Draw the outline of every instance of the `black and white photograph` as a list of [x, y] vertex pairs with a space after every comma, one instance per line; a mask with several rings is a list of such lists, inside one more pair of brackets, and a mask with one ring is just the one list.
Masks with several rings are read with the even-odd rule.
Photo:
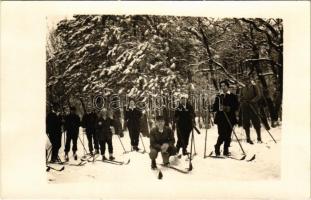
[[[205, 180], [253, 180], [280, 179], [280, 172], [282, 133], [283, 62], [283, 20], [279, 18], [219, 18], [143, 15], [75, 15], [63, 17], [47, 17], [46, 71], [46, 132], [47, 136], [46, 157], [46, 168], [49, 182], [57, 183], [83, 181], [100, 181], [132, 179], [138, 178], [134, 170], [138, 170], [142, 179]], [[126, 177], [117, 177], [122, 173], [127, 173]]]
[[55, 199], [259, 199], [307, 199], [311, 197], [310, 150], [310, 10], [310, 1], [248, 1], [217, 2], [165, 1], [111, 1], [95, 2], [91, 1], [33, 2], [1, 2], [0, 117], [0, 198]]

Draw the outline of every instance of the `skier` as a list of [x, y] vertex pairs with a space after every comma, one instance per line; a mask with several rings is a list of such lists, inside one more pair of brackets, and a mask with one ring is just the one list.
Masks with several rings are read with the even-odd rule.
[[257, 85], [252, 84], [250, 77], [245, 77], [243, 80], [246, 86], [242, 88], [241, 89], [240, 94], [241, 108], [240, 106], [241, 112], [241, 119], [242, 125], [246, 133], [247, 141], [247, 143], [252, 144], [254, 144], [253, 143], [250, 137], [250, 121], [252, 121], [252, 123], [256, 131], [258, 143], [262, 143], [261, 136], [261, 130], [260, 119], [258, 115], [258, 110], [257, 103], [260, 99], [261, 98], [261, 94]]
[[136, 108], [134, 100], [131, 99], [129, 103], [129, 107], [126, 112], [125, 117], [126, 124], [129, 131], [129, 137], [130, 135], [132, 149], [136, 151], [139, 151], [138, 145], [139, 143], [140, 122], [140, 119], [142, 115], [141, 111]]
[[102, 156], [102, 160], [107, 160], [107, 158], [105, 156], [106, 144], [108, 145], [109, 159], [110, 160], [114, 160], [113, 154], [112, 135], [115, 130], [114, 129], [113, 125], [113, 120], [108, 116], [108, 112], [106, 108], [105, 108], [100, 112], [99, 112], [97, 121], [96, 126], [96, 135], [99, 142], [101, 154]]
[[77, 143], [79, 131], [80, 123], [81, 123], [80, 120], [79, 116], [76, 113], [76, 108], [74, 107], [70, 107], [70, 114], [65, 117], [65, 129], [67, 132], [66, 142], [65, 147], [65, 160], [67, 161], [69, 160], [68, 153], [70, 150], [70, 144], [72, 140], [73, 146], [72, 148], [74, 159], [77, 160], [77, 153], [76, 155], [77, 147]]
[[215, 99], [215, 101], [213, 105], [213, 111], [216, 112], [214, 123], [217, 124], [218, 132], [218, 138], [216, 144], [214, 145], [216, 157], [220, 155], [220, 147], [224, 142], [224, 148], [223, 155], [228, 156], [230, 155], [229, 148], [231, 140], [231, 135], [233, 127], [237, 122], [236, 116], [238, 108], [238, 100], [236, 95], [230, 92], [229, 87], [229, 82], [226, 80], [220, 82], [220, 86], [222, 90], [222, 94], [217, 95]]
[[93, 108], [91, 107], [89, 107], [87, 113], [85, 113], [82, 119], [82, 127], [85, 128], [85, 132], [87, 136], [88, 142], [89, 151], [92, 156], [93, 154], [93, 143], [94, 141], [95, 154], [98, 154], [99, 152], [99, 146], [97, 138], [95, 136], [95, 129], [97, 117], [95, 112]]
[[52, 145], [52, 153], [50, 162], [53, 163], [57, 162], [58, 160], [58, 153], [61, 146], [62, 129], [62, 117], [59, 113], [58, 110], [57, 105], [53, 105], [52, 107], [51, 105], [50, 112], [47, 114], [46, 119], [46, 132]]
[[174, 145], [175, 141], [173, 132], [170, 127], [166, 126], [165, 127], [165, 122], [163, 116], [157, 116], [156, 119], [155, 127], [150, 131], [150, 151], [149, 156], [151, 160], [151, 166], [152, 170], [157, 168], [156, 163], [156, 159], [159, 152], [161, 152], [162, 156], [163, 164], [167, 166], [169, 165], [169, 157], [173, 155], [176, 155], [176, 148]]
[[188, 96], [184, 94], [181, 98], [180, 102], [175, 112], [175, 121], [177, 128], [177, 142], [176, 149], [177, 147], [177, 152], [178, 154], [181, 147], [182, 149], [182, 154], [184, 155], [188, 155], [187, 148], [190, 134], [194, 126], [195, 122], [195, 114], [193, 108], [187, 100]]

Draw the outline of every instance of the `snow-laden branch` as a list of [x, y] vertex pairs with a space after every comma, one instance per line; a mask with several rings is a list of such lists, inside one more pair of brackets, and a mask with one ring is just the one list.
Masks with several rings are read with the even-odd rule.
[[240, 86], [244, 86], [244, 84], [240, 82], [226, 70], [223, 65], [218, 62], [214, 60], [212, 60], [213, 63], [220, 67], [220, 68], [225, 74], [227, 76], [235, 82], [239, 84]]
[[259, 62], [263, 61], [272, 63], [273, 65], [277, 65], [276, 66], [281, 68], [282, 66], [271, 59], [264, 58], [260, 58], [258, 59], [246, 59], [242, 62]]

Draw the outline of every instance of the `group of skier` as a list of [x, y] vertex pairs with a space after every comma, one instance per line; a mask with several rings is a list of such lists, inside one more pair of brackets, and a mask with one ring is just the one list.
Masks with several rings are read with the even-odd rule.
[[[73, 143], [72, 149], [74, 159], [77, 160], [77, 144], [79, 137], [79, 127], [82, 126], [88, 140], [88, 147], [90, 155], [101, 154], [103, 160], [107, 160], [105, 156], [106, 143], [108, 146], [109, 156], [109, 160], [114, 160], [113, 152], [112, 135], [116, 134], [123, 137], [123, 129], [121, 127], [121, 114], [112, 114], [106, 108], [96, 111], [95, 108], [88, 107], [81, 120], [77, 114], [75, 107], [70, 107], [70, 113], [64, 116], [60, 114], [60, 106], [54, 103], [47, 115], [46, 122], [46, 131], [52, 145], [51, 162], [59, 162], [58, 152], [61, 146], [62, 126], [66, 132], [65, 149], [65, 161], [69, 160], [68, 154], [71, 142]], [[260, 144], [262, 141], [260, 129], [262, 120], [259, 114], [258, 102], [262, 95], [259, 89], [249, 78], [245, 78], [245, 86], [239, 92], [239, 96], [230, 91], [230, 86], [228, 80], [220, 81], [220, 92], [215, 99], [210, 111], [215, 112], [214, 122], [217, 126], [218, 130], [218, 137], [214, 148], [216, 156], [221, 155], [220, 147], [223, 143], [223, 156], [230, 156], [229, 150], [231, 139], [231, 135], [234, 126], [240, 122], [245, 130], [247, 143], [253, 144], [250, 135], [250, 128], [252, 124], [257, 134], [257, 140]], [[195, 112], [186, 95], [181, 97], [177, 107], [174, 112], [173, 121], [168, 120], [164, 112], [155, 116], [155, 122], [147, 137], [150, 137], [150, 151], [149, 155], [152, 169], [156, 169], [156, 159], [159, 152], [161, 153], [164, 165], [169, 165], [169, 156], [189, 156], [187, 149], [191, 132], [195, 126]], [[131, 145], [133, 151], [139, 151], [139, 138], [142, 126], [141, 120], [144, 113], [136, 106], [134, 100], [130, 100], [128, 106], [124, 111], [124, 123], [128, 129]], [[175, 129], [177, 134], [177, 141], [175, 146], [175, 139], [174, 135]]]
[[[88, 107], [81, 120], [76, 111], [76, 107], [70, 107], [70, 113], [66, 115], [62, 115], [58, 104], [53, 104], [48, 113], [46, 119], [46, 132], [52, 145], [51, 156], [50, 162], [54, 163], [60, 161], [58, 154], [61, 145], [62, 131], [66, 132], [65, 149], [65, 160], [68, 161], [69, 159], [68, 153], [70, 150], [71, 141], [73, 145], [72, 150], [74, 159], [77, 160], [77, 143], [79, 139], [82, 142], [79, 136], [79, 127], [83, 127], [83, 132], [87, 135], [89, 153], [90, 155], [101, 154], [103, 160], [108, 159], [105, 157], [106, 143], [108, 147], [109, 160], [114, 160], [113, 152], [112, 137], [113, 134], [119, 134], [119, 136], [123, 137], [122, 129], [120, 130], [121, 123], [119, 118], [115, 116], [113, 118], [110, 111], [106, 108], [104, 108], [98, 111], [92, 107]], [[129, 133], [133, 150], [138, 151], [139, 135], [140, 129], [139, 125], [141, 116], [142, 115], [140, 110], [136, 108], [133, 100], [131, 100], [128, 108], [125, 112], [125, 119]]]

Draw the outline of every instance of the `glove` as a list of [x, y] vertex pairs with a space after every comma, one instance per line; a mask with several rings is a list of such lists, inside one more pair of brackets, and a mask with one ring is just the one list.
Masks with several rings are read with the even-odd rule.
[[230, 107], [228, 106], [224, 106], [223, 109], [224, 112], [229, 112], [230, 111]]
[[167, 152], [167, 150], [169, 146], [169, 144], [167, 143], [165, 143], [161, 145], [161, 151], [162, 153]]

